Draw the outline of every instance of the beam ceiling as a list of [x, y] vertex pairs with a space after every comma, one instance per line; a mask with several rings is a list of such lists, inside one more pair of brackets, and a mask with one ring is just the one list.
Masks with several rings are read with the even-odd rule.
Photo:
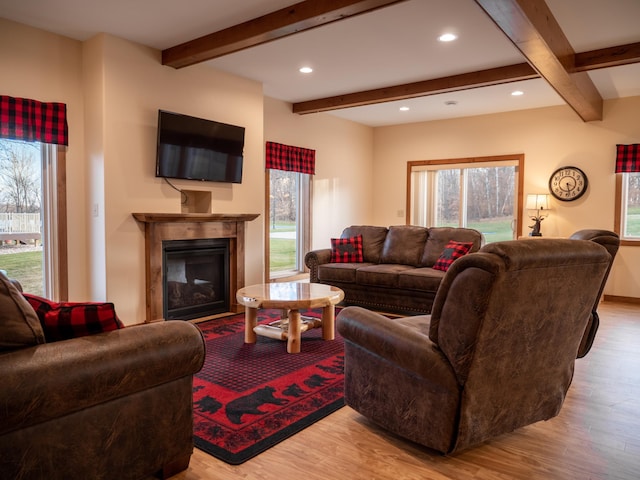
[[[528, 63], [523, 63], [445, 77], [310, 100], [293, 104], [293, 112], [300, 114], [313, 113], [419, 97], [543, 77], [565, 101], [585, 121], [602, 120], [602, 99], [586, 71], [640, 62], [640, 42], [610, 47], [576, 54], [544, 1], [538, 0], [474, 0], [522, 53]], [[178, 69], [265, 43], [270, 41], [407, 0], [306, 0], [254, 19], [167, 49], [162, 51], [162, 63]]]
[[[314, 113], [399, 100], [419, 97], [508, 83], [530, 79], [539, 78], [538, 73], [527, 63], [518, 64], [423, 81], [402, 85], [392, 86], [376, 89], [305, 101], [293, 104], [293, 112], [300, 114]], [[605, 48], [576, 54], [575, 59], [575, 65], [570, 72], [585, 72], [596, 69], [640, 63], [640, 42], [636, 43]]]
[[251, 20], [170, 48], [162, 50], [162, 64], [176, 68], [181, 68], [209, 60], [297, 33], [368, 12], [407, 0], [306, 0]]
[[531, 65], [584, 121], [602, 120], [603, 100], [590, 78], [586, 72], [572, 72], [575, 65], [575, 52], [545, 2], [540, 0], [475, 0], [479, 5], [520, 51]]

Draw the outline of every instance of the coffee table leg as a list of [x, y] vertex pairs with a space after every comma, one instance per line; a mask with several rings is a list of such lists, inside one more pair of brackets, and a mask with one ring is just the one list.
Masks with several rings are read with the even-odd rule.
[[335, 336], [335, 307], [332, 305], [323, 307], [322, 318], [322, 335], [324, 340], [334, 340]]
[[257, 338], [256, 334], [254, 330], [257, 324], [257, 315], [258, 309], [250, 307], [245, 307], [245, 334], [244, 339], [245, 343], [256, 343]]
[[288, 353], [299, 353], [300, 351], [301, 334], [300, 327], [301, 323], [301, 319], [299, 310], [295, 309], [291, 309], [289, 312], [289, 323], [288, 327], [287, 350]]

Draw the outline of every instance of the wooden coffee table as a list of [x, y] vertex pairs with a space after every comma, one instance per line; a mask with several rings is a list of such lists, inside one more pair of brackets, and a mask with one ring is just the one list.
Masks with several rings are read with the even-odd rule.
[[[236, 298], [239, 303], [245, 306], [245, 343], [256, 343], [258, 334], [287, 341], [287, 353], [300, 353], [301, 333], [311, 328], [321, 327], [323, 340], [333, 340], [335, 336], [335, 305], [344, 299], [344, 293], [341, 289], [332, 286], [314, 283], [286, 282], [274, 282], [276, 283], [259, 284], [245, 287], [237, 291]], [[257, 313], [260, 308], [266, 309], [270, 308], [281, 309], [286, 313], [286, 317], [279, 321], [266, 325], [257, 325]], [[322, 320], [309, 317], [302, 318], [299, 309], [322, 307]]]

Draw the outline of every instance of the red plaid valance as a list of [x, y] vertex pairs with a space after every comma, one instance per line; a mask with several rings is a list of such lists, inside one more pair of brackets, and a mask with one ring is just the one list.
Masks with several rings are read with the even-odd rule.
[[640, 144], [635, 144], [623, 145], [617, 144], [616, 169], [616, 173], [631, 172], [640, 172]]
[[0, 137], [17, 140], [28, 141], [34, 141], [51, 144], [68, 145], [68, 129], [66, 117], [66, 105], [62, 103], [45, 103], [34, 100], [21, 98], [15, 98], [2, 95], [0, 99]]
[[310, 174], [315, 174], [315, 150], [308, 149], [271, 142], [266, 142], [266, 168]]

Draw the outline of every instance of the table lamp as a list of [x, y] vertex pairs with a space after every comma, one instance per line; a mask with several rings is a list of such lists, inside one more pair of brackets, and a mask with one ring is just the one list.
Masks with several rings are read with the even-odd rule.
[[[548, 216], [549, 204], [549, 194], [527, 194], [526, 209], [530, 211], [529, 216], [534, 222], [534, 224], [529, 226], [532, 230], [529, 234], [529, 236], [542, 236], [540, 229], [540, 224], [542, 220]], [[535, 214], [531, 213], [535, 210]]]

